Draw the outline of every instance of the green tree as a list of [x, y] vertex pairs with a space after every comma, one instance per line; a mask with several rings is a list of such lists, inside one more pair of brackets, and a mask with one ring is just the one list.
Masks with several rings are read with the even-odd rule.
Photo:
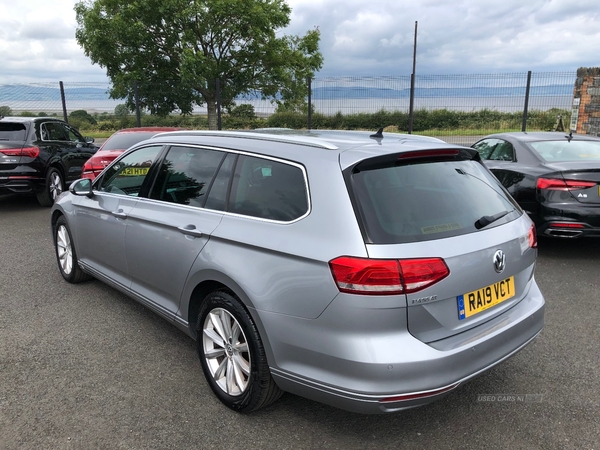
[[83, 110], [75, 110], [70, 113], [68, 117], [69, 117], [69, 120], [74, 120], [72, 119], [83, 121], [81, 122], [86, 122], [93, 125], [97, 124], [97, 122], [94, 117], [90, 115], [87, 111]]
[[130, 114], [130, 110], [126, 104], [118, 104], [114, 109], [114, 116], [119, 119], [126, 117]]
[[112, 98], [125, 98], [129, 109], [134, 109], [134, 81], [138, 80], [138, 89], [141, 106], [154, 114], [166, 115], [177, 109], [183, 114], [192, 113], [194, 105], [206, 105], [211, 130], [217, 127], [216, 106], [217, 96], [215, 79], [220, 79], [222, 104], [226, 107], [240, 94], [256, 94], [280, 104], [298, 104], [305, 101], [306, 79], [322, 66], [323, 59], [319, 49], [320, 34], [318, 29], [309, 30], [304, 36], [278, 36], [276, 32], [289, 24], [291, 9], [283, 0], [110, 0], [84, 0], [75, 5], [77, 24], [76, 40], [93, 62], [105, 68], [113, 86], [111, 92]]
[[0, 106], [0, 116], [2, 116], [4, 117], [12, 115], [12, 109], [8, 106]]

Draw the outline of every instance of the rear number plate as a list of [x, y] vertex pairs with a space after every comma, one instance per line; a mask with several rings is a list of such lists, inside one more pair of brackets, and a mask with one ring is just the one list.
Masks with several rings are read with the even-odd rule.
[[462, 320], [485, 310], [491, 307], [511, 298], [515, 295], [514, 282], [514, 276], [505, 279], [483, 288], [461, 295], [457, 297], [458, 303], [458, 307], [459, 319]]

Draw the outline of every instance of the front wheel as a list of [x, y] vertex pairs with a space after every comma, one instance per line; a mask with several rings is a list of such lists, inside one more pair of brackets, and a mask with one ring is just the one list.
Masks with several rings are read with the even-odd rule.
[[70, 283], [78, 283], [91, 278], [91, 276], [87, 274], [80, 268], [76, 252], [72, 240], [71, 234], [66, 221], [64, 217], [60, 217], [57, 221], [55, 228], [55, 232], [54, 239], [56, 255], [59, 269], [64, 279]]
[[263, 345], [257, 330], [249, 314], [238, 299], [226, 292], [218, 291], [208, 295], [203, 303], [198, 316], [198, 351], [204, 374], [211, 388], [220, 401], [233, 410], [246, 413], [265, 407], [279, 398], [283, 393], [275, 383], [270, 373]]
[[37, 193], [37, 199], [41, 206], [52, 206], [58, 197], [64, 190], [64, 180], [59, 170], [55, 168], [50, 168], [47, 172], [43, 189]]

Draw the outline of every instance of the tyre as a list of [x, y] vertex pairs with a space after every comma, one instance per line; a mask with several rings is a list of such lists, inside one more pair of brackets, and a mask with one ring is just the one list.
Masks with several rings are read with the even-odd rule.
[[50, 168], [46, 175], [44, 187], [41, 191], [37, 193], [37, 199], [40, 204], [48, 207], [53, 205], [56, 199], [64, 190], [64, 180], [59, 170], [55, 168]]
[[59, 269], [64, 279], [70, 283], [78, 283], [92, 278], [80, 268], [69, 228], [64, 217], [60, 217], [57, 221], [54, 233], [54, 239], [56, 255]]
[[206, 297], [200, 309], [197, 323], [198, 351], [203, 371], [208, 383], [215, 394], [224, 405], [238, 412], [248, 413], [267, 406], [279, 398], [283, 393], [275, 383], [270, 373], [263, 345], [256, 327], [247, 311], [238, 299], [226, 292], [216, 291]]

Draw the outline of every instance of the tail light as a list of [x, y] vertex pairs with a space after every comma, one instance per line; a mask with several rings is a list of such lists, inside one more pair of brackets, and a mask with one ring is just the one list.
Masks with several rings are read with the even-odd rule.
[[355, 294], [380, 295], [405, 294], [420, 291], [438, 282], [450, 274], [449, 270], [442, 258], [401, 259], [397, 260], [356, 258], [344, 256], [335, 259], [329, 262], [333, 277], [340, 291]]
[[38, 147], [25, 147], [23, 148], [12, 148], [0, 149], [0, 153], [9, 156], [23, 156], [32, 158], [36, 158], [39, 154], [40, 150]]
[[575, 190], [584, 189], [596, 186], [596, 182], [587, 181], [569, 180], [560, 179], [542, 178], [538, 178], [536, 186], [539, 189], [562, 190]]
[[107, 164], [104, 164], [99, 160], [92, 157], [84, 163], [82, 170], [84, 178], [89, 178], [85, 175], [90, 175], [94, 178], [105, 168]]
[[535, 225], [532, 224], [529, 230], [528, 235], [529, 247], [532, 248], [537, 248], [538, 246], [536, 230]]

